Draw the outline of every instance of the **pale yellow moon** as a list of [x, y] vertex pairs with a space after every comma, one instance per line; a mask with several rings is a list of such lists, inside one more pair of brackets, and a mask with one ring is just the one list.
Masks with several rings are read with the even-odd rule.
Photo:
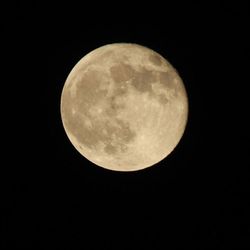
[[61, 116], [64, 128], [69, 139], [73, 145], [85, 158], [99, 166], [107, 169], [119, 171], [132, 171], [144, 169], [157, 163], [170, 154], [179, 142], [185, 130], [188, 114], [188, 98], [183, 82], [177, 72], [170, 63], [159, 54], [149, 48], [136, 44], [120, 43], [106, 45], [98, 48], [89, 53], [78, 62], [67, 77], [61, 96]]

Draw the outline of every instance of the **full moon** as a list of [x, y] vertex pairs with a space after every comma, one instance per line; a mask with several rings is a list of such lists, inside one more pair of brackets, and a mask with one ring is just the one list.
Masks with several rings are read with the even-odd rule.
[[141, 45], [126, 43], [114, 43], [97, 48], [86, 55], [77, 63], [69, 74], [63, 88], [61, 98], [61, 116], [64, 129], [70, 141], [79, 153], [93, 163], [106, 169], [118, 171], [134, 171], [144, 169], [157, 163], [169, 155], [178, 144], [185, 130], [188, 114], [188, 98], [183, 82], [176, 70], [168, 61], [155, 51]]

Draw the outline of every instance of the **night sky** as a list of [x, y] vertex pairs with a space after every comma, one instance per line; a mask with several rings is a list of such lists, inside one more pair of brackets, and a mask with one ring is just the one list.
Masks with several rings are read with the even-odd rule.
[[[6, 107], [11, 109], [7, 116], [7, 129], [12, 129], [16, 132], [6, 133], [8, 145], [1, 164], [6, 171], [3, 175], [2, 224], [1, 244], [3, 249], [96, 249], [100, 250], [119, 249], [182, 249], [245, 248], [250, 247], [249, 242], [250, 229], [249, 224], [249, 138], [249, 60], [248, 23], [249, 10], [246, 5], [234, 5], [227, 1], [215, 1], [216, 4], [179, 3], [175, 6], [144, 6], [125, 13], [125, 8], [131, 8], [120, 3], [100, 15], [90, 7], [63, 3], [57, 6], [20, 3], [13, 5], [12, 18], [5, 21], [8, 33], [8, 50], [11, 55], [9, 64], [11, 80], [6, 84], [15, 95]], [[178, 71], [185, 85], [189, 99], [189, 116], [185, 133], [177, 147], [168, 157], [152, 167], [138, 172], [122, 173], [105, 170], [88, 161], [77, 152], [69, 141], [63, 128], [60, 115], [60, 98], [62, 89], [67, 76], [75, 64], [86, 54], [97, 47], [113, 42], [129, 42], [141, 44], [155, 50], [168, 60]]]

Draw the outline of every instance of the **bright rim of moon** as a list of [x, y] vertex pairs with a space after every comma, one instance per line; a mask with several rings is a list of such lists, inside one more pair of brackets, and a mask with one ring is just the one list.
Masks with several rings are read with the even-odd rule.
[[64, 128], [69, 139], [74, 146], [85, 158], [99, 166], [107, 169], [119, 171], [132, 171], [144, 169], [157, 163], [170, 154], [179, 142], [184, 132], [186, 126], [188, 113], [188, 97], [183, 83], [177, 72], [169, 62], [156, 52], [141, 45], [125, 43], [118, 43], [102, 46], [85, 55], [75, 66], [70, 73], [63, 88], [61, 99], [61, 115]]

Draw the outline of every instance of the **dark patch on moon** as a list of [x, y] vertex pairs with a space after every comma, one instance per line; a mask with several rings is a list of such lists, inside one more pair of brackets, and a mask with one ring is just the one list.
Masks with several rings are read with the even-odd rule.
[[135, 71], [130, 65], [123, 63], [118, 63], [110, 67], [111, 78], [112, 77], [115, 83], [119, 83], [130, 80], [133, 76], [135, 72]]
[[104, 126], [107, 132], [106, 138], [107, 139], [102, 142], [106, 144], [106, 145], [104, 149], [106, 153], [111, 154], [116, 153], [119, 151], [121, 152], [126, 150], [127, 147], [125, 145], [130, 142], [135, 138], [136, 134], [135, 132], [131, 130], [128, 123], [116, 118], [112, 123], [109, 120]]
[[114, 96], [116, 97], [120, 97], [126, 95], [128, 92], [127, 83], [121, 83], [120, 85], [115, 87], [114, 92]]
[[[115, 83], [120, 84], [115, 87], [115, 88], [118, 95], [122, 94], [126, 92], [126, 81], [130, 81], [130, 83], [134, 88], [140, 92], [151, 92], [152, 88], [151, 83], [155, 81], [156, 81], [156, 77], [154, 73], [154, 72], [151, 71], [144, 68], [142, 68], [138, 71], [129, 65], [122, 63], [118, 63], [120, 64], [115, 65], [110, 68], [111, 77], [112, 77]], [[124, 89], [121, 88], [122, 84], [124, 87]]]
[[152, 92], [152, 87], [151, 83], [155, 81], [156, 81], [156, 77], [155, 77], [153, 72], [148, 70], [144, 68], [143, 68], [139, 71], [135, 71], [135, 73], [131, 81], [131, 85], [137, 90], [140, 92]]
[[87, 108], [95, 104], [96, 100], [100, 100], [106, 96], [108, 92], [108, 90], [104, 88], [101, 88], [101, 84], [109, 84], [103, 80], [104, 78], [102, 73], [95, 70], [90, 70], [84, 74], [80, 81], [76, 83], [76, 97], [71, 101], [76, 104], [76, 111], [85, 112]]
[[100, 64], [100, 61], [106, 61], [107, 58], [109, 58], [113, 57], [114, 53], [114, 51], [112, 50], [107, 50], [109, 51], [104, 51], [106, 52], [102, 53], [102, 55], [96, 58]]
[[149, 57], [149, 61], [153, 64], [157, 66], [161, 66], [162, 62], [162, 60], [160, 56], [156, 54], [151, 54]]
[[167, 89], [175, 89], [176, 87], [176, 83], [174, 81], [175, 76], [174, 72], [170, 70], [171, 71], [165, 72], [160, 72], [159, 75], [159, 79], [160, 83], [164, 85], [164, 87], [167, 87]]
[[125, 104], [120, 102], [118, 102], [118, 98], [116, 95], [114, 98], [113, 96], [111, 103], [110, 102], [110, 107], [113, 111], [114, 112], [116, 113], [121, 109], [125, 108]]
[[[106, 145], [104, 149], [106, 153], [113, 154], [119, 151], [125, 150], [124, 145], [132, 140], [136, 135], [136, 133], [130, 129], [129, 124], [121, 120], [117, 119], [114, 115], [112, 120], [103, 119], [98, 117], [92, 117], [88, 114], [88, 110], [79, 108], [80, 112], [72, 113], [72, 99], [68, 96], [64, 96], [64, 101], [62, 104], [62, 114], [65, 126], [70, 133], [77, 139], [80, 145], [84, 145], [88, 148], [92, 149], [96, 146], [101, 142]], [[84, 119], [79, 113], [84, 112], [85, 118], [91, 122], [91, 126], [86, 125], [86, 121]], [[112, 118], [112, 116], [107, 116], [108, 118]], [[105, 128], [106, 132], [103, 132]]]
[[158, 97], [159, 102], [164, 105], [166, 105], [169, 101], [164, 94], [159, 94]]
[[133, 131], [132, 131], [129, 125], [129, 123], [119, 119], [116, 119], [116, 121], [119, 126], [119, 127], [118, 131], [117, 136], [120, 142], [121, 141], [127, 143], [131, 141], [134, 137], [135, 139], [136, 133]]
[[117, 151], [117, 147], [114, 146], [110, 144], [108, 144], [104, 147], [104, 151], [108, 154], [111, 154], [112, 155], [116, 153]]

